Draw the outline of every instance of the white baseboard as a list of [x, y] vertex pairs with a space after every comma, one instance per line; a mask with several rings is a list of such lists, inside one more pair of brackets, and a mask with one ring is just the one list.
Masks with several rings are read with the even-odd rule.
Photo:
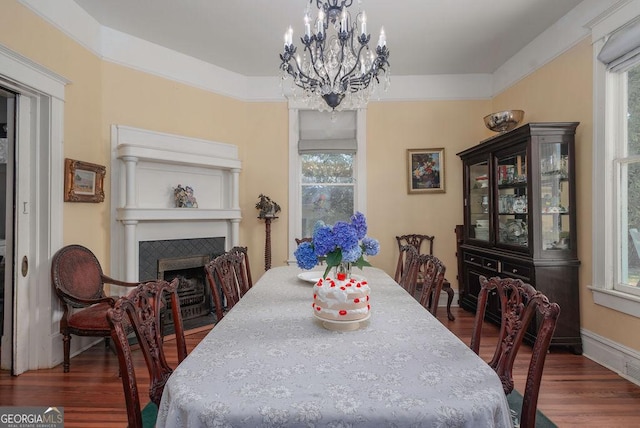
[[[438, 303], [438, 307], [447, 307], [448, 295], [443, 289], [440, 294]], [[451, 307], [458, 307], [458, 294], [457, 290], [454, 290], [454, 296], [452, 302]]]
[[[590, 331], [585, 329], [581, 329], [581, 334], [583, 345], [583, 356], [611, 370], [620, 376], [639, 386], [640, 386], [640, 352], [620, 344]], [[447, 299], [447, 294], [445, 292], [441, 294], [438, 307], [446, 307]], [[458, 294], [456, 290], [452, 307], [458, 307]]]
[[581, 329], [583, 345], [583, 355], [597, 363], [613, 371], [622, 377], [635, 384], [640, 386], [640, 352], [622, 345], [585, 329]]

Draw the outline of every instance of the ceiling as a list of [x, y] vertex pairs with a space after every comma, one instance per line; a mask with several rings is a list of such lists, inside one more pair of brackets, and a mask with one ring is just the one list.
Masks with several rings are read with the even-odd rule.
[[[391, 75], [419, 75], [492, 73], [516, 53], [583, 0], [405, 0], [401, 1], [377, 0], [362, 0], [361, 4], [367, 15], [368, 29], [375, 44], [380, 28], [384, 24], [390, 56]], [[303, 30], [303, 15], [309, 0], [73, 0], [102, 25], [180, 52], [245, 76], [277, 76], [285, 30], [291, 25], [294, 30], [294, 44], [301, 50], [299, 38]], [[349, 8], [352, 14], [357, 13], [358, 0], [354, 0], [354, 5]]]

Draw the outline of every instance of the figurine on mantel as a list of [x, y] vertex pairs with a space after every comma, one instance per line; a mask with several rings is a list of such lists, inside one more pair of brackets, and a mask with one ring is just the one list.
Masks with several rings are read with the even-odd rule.
[[281, 211], [281, 207], [276, 202], [271, 200], [271, 198], [265, 195], [261, 194], [259, 196], [259, 202], [254, 206], [259, 210], [259, 214], [258, 218], [263, 219], [268, 218], [272, 218], [276, 217], [276, 214]]
[[193, 188], [189, 186], [183, 188], [180, 183], [174, 190], [175, 208], [197, 208], [198, 206], [194, 193]]

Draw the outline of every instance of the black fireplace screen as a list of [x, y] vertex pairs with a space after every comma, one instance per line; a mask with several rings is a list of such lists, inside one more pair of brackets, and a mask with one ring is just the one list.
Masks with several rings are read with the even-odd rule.
[[[208, 323], [215, 309], [204, 270], [204, 265], [209, 261], [224, 252], [225, 237], [205, 238], [155, 241], [143, 241], [139, 243], [139, 275], [140, 281], [146, 281], [160, 279], [171, 281], [175, 278], [179, 278], [178, 296], [180, 301], [182, 317], [186, 328], [194, 327], [200, 324], [198, 320], [204, 319], [203, 323]], [[169, 328], [173, 325], [173, 321], [170, 310], [164, 312], [164, 325]]]

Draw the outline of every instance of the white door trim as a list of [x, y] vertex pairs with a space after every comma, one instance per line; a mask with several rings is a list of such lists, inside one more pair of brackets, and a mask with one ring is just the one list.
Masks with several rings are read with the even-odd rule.
[[[13, 331], [20, 332], [12, 339], [6, 335], [2, 338], [2, 349], [14, 349], [13, 363], [10, 352], [3, 352], [0, 361], [0, 368], [11, 369], [14, 375], [24, 371], [53, 366], [61, 349], [58, 328], [61, 313], [50, 283], [50, 260], [53, 253], [62, 245], [63, 173], [63, 123], [65, 86], [70, 81], [25, 57], [0, 45], [0, 85], [17, 93], [29, 104], [30, 120], [18, 119], [16, 134], [16, 151], [29, 154], [32, 164], [17, 166], [30, 170], [29, 189], [23, 189], [16, 197], [16, 216], [26, 213], [30, 235], [28, 242], [13, 243], [11, 248], [7, 247], [7, 253], [14, 252], [15, 256], [13, 283], [21, 273], [21, 262], [24, 256], [28, 257], [29, 269], [27, 276], [21, 279], [21, 284], [15, 300], [11, 292], [4, 301], [9, 303], [8, 310], [15, 311]], [[21, 302], [18, 309], [10, 304], [15, 301]], [[60, 348], [59, 352], [54, 352], [55, 347]], [[54, 336], [59, 344], [54, 344]], [[10, 290], [12, 284], [6, 284]]]

